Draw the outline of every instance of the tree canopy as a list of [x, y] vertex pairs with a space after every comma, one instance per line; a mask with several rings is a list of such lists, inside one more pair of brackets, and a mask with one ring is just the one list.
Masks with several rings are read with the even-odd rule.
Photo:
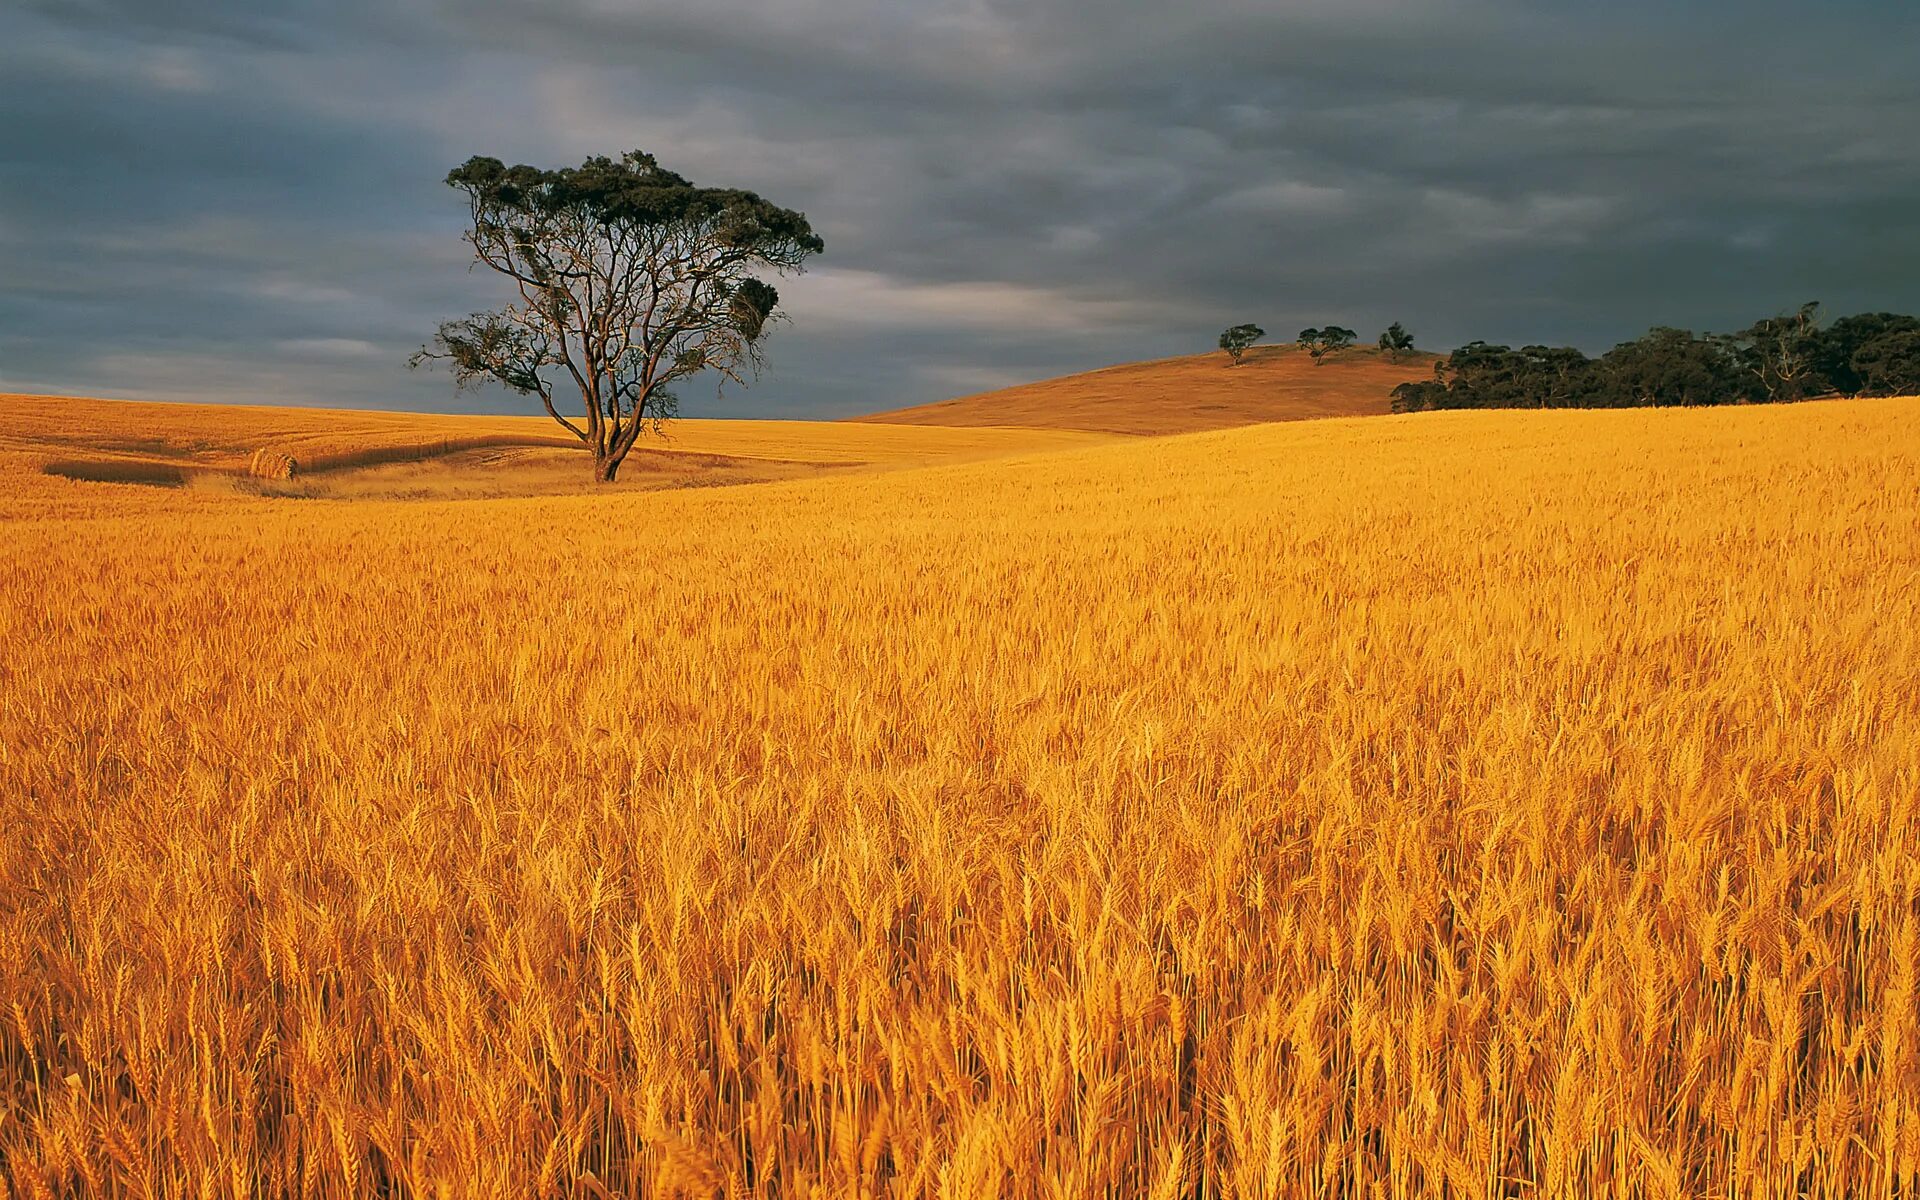
[[1395, 321], [1379, 336], [1377, 346], [1392, 362], [1398, 362], [1402, 356], [1413, 351], [1415, 347], [1415, 342], [1413, 337], [1400, 322]]
[[1920, 317], [1886, 312], [1874, 312], [1842, 317], [1820, 332], [1814, 350], [1814, 369], [1834, 390], [1847, 394], [1891, 395], [1920, 393], [1920, 362], [1914, 361], [1912, 335], [1920, 332]]
[[1824, 395], [1920, 395], [1920, 318], [1888, 313], [1859, 314], [1820, 327], [1817, 304], [1807, 304], [1790, 313], [1764, 319], [1733, 335], [1705, 335], [1661, 326], [1594, 359], [1573, 347], [1526, 346], [1518, 349], [1482, 341], [1470, 342], [1436, 364], [1434, 380], [1402, 384], [1393, 392], [1393, 411], [1507, 407], [1622, 407], [1652, 405], [1707, 405], [1790, 401]]
[[1326, 356], [1352, 346], [1358, 337], [1357, 331], [1339, 325], [1329, 325], [1323, 328], [1310, 328], [1302, 330], [1297, 339], [1300, 345], [1306, 349], [1317, 365], [1323, 363]]
[[[618, 158], [592, 157], [576, 168], [543, 169], [477, 156], [450, 172], [445, 182], [467, 196], [471, 226], [465, 235], [478, 264], [510, 280], [518, 297], [502, 308], [446, 323], [412, 362], [444, 361], [461, 387], [489, 381], [540, 399], [547, 413], [593, 452], [595, 479], [611, 482], [640, 434], [678, 411], [671, 385], [711, 369], [722, 379], [743, 382], [761, 366], [761, 345], [777, 315], [778, 291], [758, 274], [793, 274], [825, 245], [802, 214], [775, 205], [750, 191], [699, 187], [636, 150]], [[560, 412], [555, 389], [578, 391], [583, 411], [579, 423]]]
[[1219, 347], [1228, 354], [1234, 365], [1238, 365], [1249, 348], [1265, 335], [1265, 331], [1257, 325], [1249, 323], [1232, 326], [1221, 333], [1219, 340]]

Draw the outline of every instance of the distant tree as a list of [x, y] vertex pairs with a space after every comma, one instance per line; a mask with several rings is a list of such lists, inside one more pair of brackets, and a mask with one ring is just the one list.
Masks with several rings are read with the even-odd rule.
[[1435, 364], [1435, 379], [1444, 385], [1447, 395], [1431, 397], [1430, 408], [1478, 408], [1515, 406], [1523, 402], [1524, 389], [1515, 386], [1514, 380], [1519, 366], [1514, 352], [1509, 346], [1476, 340], [1458, 348], [1443, 361]]
[[[1832, 386], [1854, 395], [1920, 395], [1920, 318], [1890, 312], [1843, 317], [1822, 330], [1816, 305], [1808, 304], [1790, 314], [1765, 319], [1736, 334], [1697, 336], [1688, 330], [1660, 327], [1593, 360], [1576, 348], [1530, 345], [1518, 349], [1482, 341], [1469, 342], [1435, 363], [1433, 380], [1405, 383], [1393, 389], [1391, 407], [1396, 413], [1459, 408], [1554, 407], [1623, 407], [1657, 405], [1713, 405], [1806, 398]], [[1328, 330], [1307, 330], [1301, 339], [1325, 353]]]
[[1860, 394], [1880, 396], [1920, 396], [1920, 327], [1888, 331], [1860, 346], [1853, 355], [1851, 365], [1861, 383]]
[[1870, 388], [1854, 361], [1867, 346], [1891, 335], [1920, 330], [1920, 317], [1887, 312], [1858, 314], [1840, 318], [1818, 333], [1814, 354], [1815, 368], [1833, 389], [1847, 395], [1860, 394]]
[[1450, 407], [1451, 394], [1446, 382], [1437, 379], [1424, 381], [1413, 381], [1397, 385], [1391, 393], [1390, 408], [1393, 413], [1410, 413]]
[[1534, 406], [1548, 408], [1584, 407], [1592, 404], [1596, 391], [1594, 362], [1577, 348], [1530, 345], [1518, 351], [1525, 364], [1521, 379], [1524, 390]]
[[1322, 364], [1328, 354], [1350, 347], [1358, 337], [1357, 332], [1334, 324], [1323, 328], [1303, 329], [1297, 338], [1300, 344], [1318, 364]]
[[1436, 365], [1436, 377], [1445, 381], [1448, 393], [1444, 400], [1436, 400], [1429, 406], [1458, 408], [1573, 407], [1594, 403], [1596, 395], [1593, 362], [1575, 348], [1532, 345], [1515, 350], [1507, 346], [1477, 341], [1456, 349], [1444, 362]]
[[1236, 325], [1223, 331], [1219, 339], [1219, 347], [1227, 353], [1234, 365], [1239, 365], [1248, 349], [1265, 335], [1265, 331], [1256, 325], [1249, 323]]
[[[774, 317], [779, 293], [754, 272], [793, 273], [825, 246], [802, 214], [775, 206], [752, 192], [697, 187], [637, 150], [618, 159], [590, 158], [577, 168], [544, 170], [477, 156], [451, 172], [445, 181], [468, 197], [471, 225], [465, 236], [479, 264], [509, 279], [520, 297], [502, 309], [443, 324], [432, 344], [414, 355], [412, 362], [445, 361], [461, 387], [490, 380], [539, 399], [548, 414], [593, 452], [595, 480], [611, 483], [640, 434], [676, 412], [670, 385], [709, 369], [737, 383], [760, 367], [761, 344]], [[560, 413], [554, 389], [576, 388], [584, 406], [584, 427]]]
[[1600, 360], [1601, 398], [1605, 406], [1710, 405], [1737, 402], [1745, 398], [1740, 365], [1721, 339], [1696, 337], [1691, 331], [1659, 326], [1640, 339], [1617, 346]]
[[1415, 346], [1414, 337], [1396, 320], [1379, 336], [1378, 347], [1391, 361], [1398, 362], [1402, 356], [1412, 351]]
[[1754, 379], [1756, 398], [1774, 402], [1799, 400], [1818, 393], [1827, 386], [1818, 369], [1821, 344], [1818, 320], [1819, 303], [1813, 302], [1802, 305], [1795, 313], [1767, 318], [1725, 340], [1740, 368]]

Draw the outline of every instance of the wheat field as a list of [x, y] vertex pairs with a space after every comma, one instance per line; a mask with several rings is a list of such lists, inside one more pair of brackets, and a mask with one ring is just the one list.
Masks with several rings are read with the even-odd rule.
[[211, 1197], [1916, 1197], [1920, 1180], [1920, 409], [1910, 400], [1728, 410], [1450, 413], [1278, 425], [722, 489], [444, 503], [275, 499], [47, 479], [20, 448], [0, 462], [0, 1164], [12, 1196]]
[[[573, 448], [576, 441], [545, 416], [477, 416], [315, 408], [135, 402], [72, 397], [0, 394], [0, 457], [18, 455], [21, 466], [74, 455], [238, 470], [259, 449], [284, 451], [306, 467], [345, 468], [408, 450], [427, 455], [449, 445], [485, 443]], [[1025, 450], [1068, 448], [1109, 440], [1099, 434], [1062, 429], [946, 428], [903, 429], [892, 425], [781, 420], [722, 420], [676, 420], [640, 445], [663, 452], [719, 455], [833, 465], [919, 465], [990, 458]]]
[[[34, 473], [62, 478], [318, 499], [494, 499], [581, 492], [580, 444], [546, 417], [482, 416], [283, 407], [135, 402], [0, 393], [0, 471], [18, 469], [13, 492], [37, 488]], [[879, 470], [998, 458], [1016, 452], [1099, 444], [1114, 435], [1064, 429], [957, 428], [908, 429], [875, 423], [696, 419], [673, 422], [638, 445], [620, 476], [620, 490], [729, 485], [853, 470]], [[284, 462], [294, 479], [254, 479], [262, 458]], [[39, 485], [40, 497], [72, 497], [71, 489]]]

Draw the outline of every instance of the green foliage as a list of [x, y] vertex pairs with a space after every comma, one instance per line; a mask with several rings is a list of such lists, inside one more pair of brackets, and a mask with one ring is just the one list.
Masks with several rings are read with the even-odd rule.
[[1254, 324], [1248, 323], [1232, 326], [1221, 333], [1218, 344], [1220, 348], [1228, 354], [1234, 364], [1238, 365], [1249, 348], [1265, 335], [1265, 330]]
[[1740, 402], [1749, 398], [1738, 364], [1721, 339], [1698, 337], [1690, 331], [1658, 326], [1640, 339], [1619, 345], [1601, 360], [1602, 394], [1615, 406], [1693, 406]]
[[1449, 402], [1453, 394], [1444, 380], [1436, 379], [1428, 381], [1417, 381], [1400, 384], [1391, 393], [1390, 408], [1393, 413], [1410, 413], [1454, 407]]
[[1920, 317], [1878, 311], [1841, 318], [1821, 333], [1815, 351], [1815, 367], [1834, 390], [1844, 394], [1907, 394], [1918, 390], [1910, 384], [1905, 389], [1893, 385], [1901, 376], [1901, 347], [1904, 335], [1920, 332]]
[[409, 360], [409, 367], [417, 367], [429, 360], [445, 360], [454, 376], [460, 390], [495, 381], [520, 394], [537, 395], [542, 388], [541, 369], [559, 364], [543, 334], [527, 325], [509, 320], [499, 313], [477, 313], [467, 318], [443, 323], [430, 346], [419, 349]]
[[1596, 364], [1576, 348], [1529, 345], [1514, 351], [1505, 346], [1476, 342], [1457, 350], [1445, 365], [1459, 386], [1449, 407], [1586, 407], [1599, 403], [1601, 387]]
[[1889, 330], [1862, 344], [1851, 356], [1851, 365], [1860, 382], [1860, 390], [1867, 395], [1890, 396], [1920, 395], [1920, 321], [1911, 326]]
[[1574, 347], [1525, 346], [1518, 350], [1477, 340], [1461, 347], [1435, 366], [1435, 379], [1399, 385], [1391, 395], [1393, 412], [1413, 412], [1451, 408], [1688, 406], [1791, 401], [1824, 394], [1885, 395], [1920, 394], [1920, 318], [1890, 313], [1861, 314], [1836, 320], [1828, 329], [1819, 328], [1817, 304], [1807, 304], [1788, 314], [1767, 318], [1734, 335], [1701, 335], [1673, 328], [1660, 327], [1593, 360]]
[[1354, 330], [1336, 325], [1330, 325], [1323, 328], [1310, 328], [1302, 330], [1298, 337], [1300, 344], [1318, 364], [1322, 364], [1328, 355], [1352, 346], [1359, 335]]
[[1659, 329], [1636, 341], [1622, 344], [1601, 359], [1591, 359], [1576, 348], [1530, 345], [1518, 349], [1479, 341], [1467, 344], [1436, 365], [1436, 380], [1402, 385], [1393, 394], [1394, 412], [1476, 408], [1579, 408], [1720, 402], [1724, 398], [1741, 398], [1738, 370], [1720, 343], [1679, 330]]
[[1800, 400], [1823, 391], [1827, 385], [1818, 365], [1821, 336], [1818, 324], [1819, 303], [1812, 302], [1802, 305], [1795, 313], [1767, 318], [1722, 340], [1741, 370], [1752, 376], [1760, 398], [1770, 401]]
[[758, 279], [745, 278], [733, 288], [729, 304], [729, 318], [735, 330], [749, 343], [757, 342], [764, 332], [774, 313], [779, 297], [775, 288]]
[[1390, 361], [1397, 362], [1406, 354], [1411, 352], [1415, 347], [1414, 337], [1396, 320], [1379, 337], [1377, 344], [1382, 353], [1386, 355]]

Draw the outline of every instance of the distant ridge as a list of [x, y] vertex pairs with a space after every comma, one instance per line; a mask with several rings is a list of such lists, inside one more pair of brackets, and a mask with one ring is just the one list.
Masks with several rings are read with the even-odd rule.
[[866, 422], [945, 426], [1003, 426], [1149, 435], [1195, 431], [1310, 418], [1387, 414], [1393, 387], [1403, 382], [1431, 378], [1435, 355], [1415, 352], [1394, 363], [1373, 348], [1357, 348], [1334, 355], [1318, 366], [1304, 350], [1290, 345], [1253, 348], [1237, 368], [1221, 352], [1129, 364], [853, 419]]

